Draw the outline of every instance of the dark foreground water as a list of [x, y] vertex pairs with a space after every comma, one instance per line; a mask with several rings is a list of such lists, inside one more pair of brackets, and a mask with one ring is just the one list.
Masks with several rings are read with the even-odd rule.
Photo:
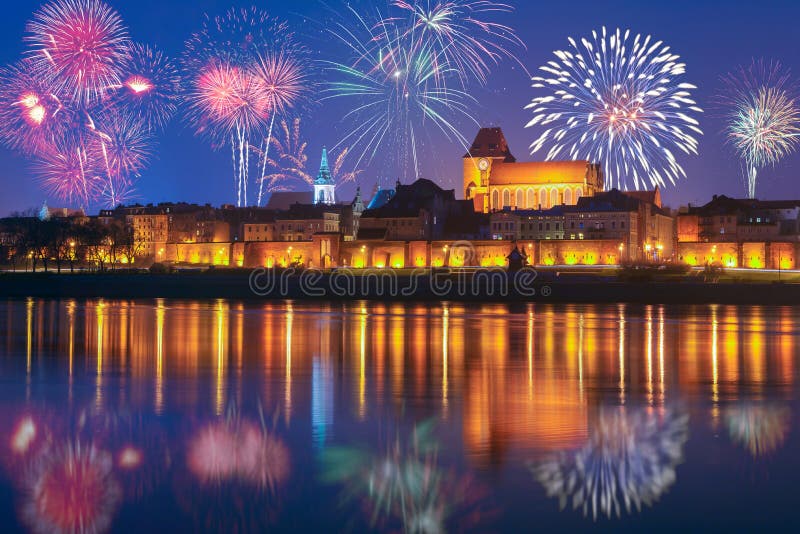
[[606, 530], [798, 529], [800, 467], [797, 396], [800, 308], [702, 306], [682, 307], [606, 305], [576, 306], [531, 305], [242, 303], [231, 301], [78, 301], [19, 300], [0, 303], [0, 531], [99, 532], [392, 531], [396, 532]]

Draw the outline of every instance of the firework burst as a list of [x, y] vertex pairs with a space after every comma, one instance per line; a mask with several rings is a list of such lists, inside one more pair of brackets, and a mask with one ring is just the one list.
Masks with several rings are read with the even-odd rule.
[[44, 153], [34, 161], [33, 168], [34, 173], [49, 193], [57, 197], [79, 205], [86, 206], [94, 199], [99, 197], [104, 188], [103, 182], [95, 161], [90, 158], [84, 147], [77, 145], [72, 145], [63, 150], [50, 150]]
[[702, 132], [694, 115], [702, 112], [690, 95], [695, 85], [684, 82], [685, 66], [664, 42], [637, 34], [632, 39], [630, 30], [609, 32], [604, 28], [599, 32], [592, 32], [592, 39], [582, 38], [579, 43], [569, 37], [570, 49], [555, 52], [556, 59], [539, 68], [545, 75], [532, 77], [533, 87], [544, 92], [525, 107], [535, 115], [526, 125], [544, 130], [531, 145], [532, 155], [549, 146], [546, 156], [549, 161], [560, 158], [581, 159], [603, 163], [607, 188], [622, 189], [671, 185], [686, 175], [674, 152], [697, 155], [698, 139]]
[[[262, 180], [265, 185], [265, 190], [271, 192], [293, 190], [296, 185], [314, 186], [315, 176], [308, 164], [309, 159], [306, 151], [308, 144], [301, 135], [301, 120], [297, 117], [290, 125], [286, 120], [282, 120], [278, 128], [279, 134], [271, 138], [272, 155], [266, 154], [265, 159], [265, 167], [272, 172], [263, 175]], [[345, 146], [333, 160], [333, 166], [330, 170], [334, 182], [339, 185], [355, 181], [362, 171], [356, 170], [345, 170], [345, 162], [350, 150]]]
[[[238, 206], [247, 205], [250, 162], [250, 140], [267, 137], [264, 146], [269, 147], [269, 141], [275, 117], [293, 106], [306, 88], [307, 77], [302, 56], [302, 48], [297, 45], [285, 22], [273, 18], [258, 8], [230, 10], [226, 15], [207, 20], [202, 29], [187, 42], [183, 60], [183, 68], [188, 84], [188, 119], [198, 133], [210, 138], [218, 147], [230, 141], [237, 201]], [[263, 190], [259, 183], [258, 201], [260, 202]]]
[[661, 416], [644, 409], [632, 410], [619, 407], [615, 409], [602, 408], [586, 444], [578, 450], [558, 454], [533, 467], [533, 472], [550, 496], [558, 496], [562, 510], [570, 501], [574, 510], [581, 508], [584, 516], [591, 514], [595, 521], [599, 513], [609, 518], [615, 515], [619, 517], [623, 509], [628, 513], [655, 502], [676, 480], [675, 468], [682, 461], [683, 447], [688, 438], [688, 416], [678, 415], [668, 410]]
[[30, 56], [36, 63], [37, 75], [53, 84], [56, 91], [67, 96], [73, 101], [82, 105], [87, 105], [103, 98], [109, 90], [121, 83], [121, 67], [128, 55], [130, 43], [127, 32], [119, 15], [110, 6], [98, 0], [61, 0], [47, 4], [34, 14], [32, 21], [27, 26], [27, 40], [30, 46]]
[[391, 147], [390, 158], [401, 173], [417, 178], [420, 171], [420, 151], [423, 145], [422, 134], [431, 126], [443, 133], [446, 138], [466, 147], [468, 140], [460, 133], [459, 122], [478, 124], [470, 112], [476, 101], [464, 90], [448, 86], [445, 80], [461, 78], [456, 66], [449, 64], [446, 54], [432, 46], [421, 46], [407, 26], [397, 19], [382, 18], [372, 25], [351, 7], [350, 12], [356, 20], [355, 28], [345, 23], [338, 23], [330, 33], [349, 49], [350, 63], [326, 62], [326, 67], [333, 79], [323, 91], [323, 100], [345, 100], [351, 103], [350, 109], [343, 117], [345, 122], [354, 124], [351, 130], [339, 143], [360, 151], [355, 166], [372, 160], [381, 148]]
[[727, 110], [727, 139], [744, 163], [748, 196], [754, 199], [759, 169], [769, 166], [773, 166], [796, 149], [800, 138], [800, 107], [788, 72], [783, 70], [778, 63], [768, 64], [757, 62], [746, 68], [742, 67], [735, 73], [731, 73], [722, 78], [727, 89], [726, 95], [719, 98]]
[[515, 52], [525, 49], [525, 45], [510, 26], [486, 19], [494, 15], [513, 13], [513, 6], [486, 0], [433, 0], [417, 1], [395, 0], [393, 5], [411, 17], [406, 35], [414, 41], [418, 49], [431, 48], [436, 51], [436, 56], [444, 59], [445, 64], [451, 66], [464, 86], [473, 79], [481, 83], [486, 83], [492, 67], [496, 66], [503, 58], [517, 61]]
[[162, 54], [146, 46], [131, 44], [125, 27], [116, 11], [100, 0], [58, 0], [47, 4], [35, 13], [27, 28], [28, 56], [17, 64], [4, 68], [0, 75], [0, 139], [10, 148], [32, 157], [34, 172], [50, 194], [88, 209], [91, 204], [100, 203], [113, 207], [135, 195], [134, 178], [138, 177], [151, 151], [155, 131], [164, 127], [176, 109], [178, 87], [175, 68]]
[[179, 78], [177, 68], [163, 53], [148, 46], [137, 44], [131, 47], [129, 57], [123, 71], [122, 83], [113, 103], [129, 110], [134, 115], [141, 118], [151, 130], [162, 130], [176, 113], [179, 96]]
[[0, 71], [0, 135], [4, 143], [10, 148], [31, 155], [41, 154], [65, 135], [65, 124], [64, 117], [68, 113], [48, 83], [36, 77], [32, 72], [33, 65], [31, 60], [25, 59]]

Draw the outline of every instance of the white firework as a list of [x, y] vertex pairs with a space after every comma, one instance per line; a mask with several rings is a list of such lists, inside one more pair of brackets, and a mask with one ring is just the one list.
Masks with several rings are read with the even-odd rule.
[[578, 450], [559, 453], [532, 467], [534, 474], [550, 497], [558, 496], [562, 510], [570, 501], [573, 509], [581, 509], [585, 517], [591, 514], [595, 521], [599, 513], [609, 518], [641, 509], [643, 505], [652, 505], [676, 480], [675, 468], [682, 461], [683, 447], [688, 438], [688, 416], [676, 414], [668, 409], [661, 414], [645, 409], [620, 408], [601, 408], [598, 418], [585, 445]]
[[604, 26], [600, 32], [592, 31], [592, 39], [582, 38], [579, 43], [569, 37], [570, 49], [554, 52], [556, 59], [539, 68], [545, 75], [532, 77], [533, 87], [543, 92], [525, 107], [535, 115], [526, 126], [542, 129], [540, 135], [530, 146], [532, 155], [547, 147], [546, 159], [582, 159], [602, 163], [607, 187], [623, 189], [672, 185], [686, 174], [675, 153], [698, 154], [698, 137], [703, 134], [694, 115], [702, 112], [690, 94], [697, 87], [683, 80], [686, 67], [667, 45], [648, 36], [635, 35], [631, 40], [631, 30], [608, 32]]

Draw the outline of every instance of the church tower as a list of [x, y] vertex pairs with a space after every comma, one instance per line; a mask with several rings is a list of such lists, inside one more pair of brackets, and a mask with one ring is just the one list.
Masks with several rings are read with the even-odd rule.
[[326, 147], [322, 149], [322, 153], [320, 169], [317, 177], [314, 183], [314, 204], [335, 204], [335, 184], [329, 167]]

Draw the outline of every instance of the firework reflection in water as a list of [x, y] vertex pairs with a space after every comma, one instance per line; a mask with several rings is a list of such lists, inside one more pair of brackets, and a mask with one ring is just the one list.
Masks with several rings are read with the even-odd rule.
[[598, 515], [621, 517], [622, 512], [641, 511], [642, 505], [651, 506], [675, 482], [677, 465], [682, 461], [684, 446], [688, 438], [688, 417], [669, 408], [657, 409], [614, 407], [603, 407], [599, 411], [587, 442], [577, 450], [562, 452], [532, 466], [533, 472], [550, 497], [558, 497], [561, 510], [571, 503], [573, 509], [581, 509], [585, 517], [589, 515], [596, 520]]
[[458, 518], [459, 526], [471, 526], [488, 515], [487, 510], [478, 510], [483, 493], [472, 481], [470, 477], [453, 475], [439, 464], [438, 445], [433, 435], [434, 421], [418, 424], [413, 430], [410, 439], [405, 442], [398, 436], [382, 454], [351, 447], [328, 448], [321, 455], [323, 478], [326, 482], [343, 484], [345, 497], [359, 499], [364, 505], [370, 517], [370, 525], [394, 529], [396, 524], [406, 532], [434, 533], [447, 531], [448, 521]]
[[24, 495], [21, 513], [23, 521], [34, 532], [44, 534], [86, 532], [103, 532], [109, 528], [122, 496], [120, 486], [112, 474], [113, 462], [111, 455], [91, 445], [77, 441], [55, 447], [50, 451], [36, 459], [23, 484]]
[[754, 404], [744, 403], [730, 407], [725, 410], [725, 419], [731, 439], [748, 450], [753, 457], [764, 456], [774, 452], [784, 444], [789, 428], [791, 414], [789, 408], [785, 406], [768, 404]]

